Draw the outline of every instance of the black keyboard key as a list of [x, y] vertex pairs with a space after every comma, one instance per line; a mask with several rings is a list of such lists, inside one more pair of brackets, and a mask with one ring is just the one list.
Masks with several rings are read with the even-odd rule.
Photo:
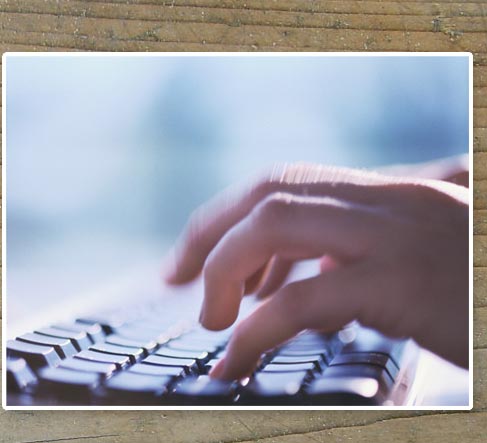
[[23, 358], [7, 358], [7, 376], [6, 380], [7, 386], [7, 390], [10, 392], [19, 392], [23, 391], [26, 387], [35, 383], [36, 382], [36, 378], [34, 374], [29, 367], [26, 362]]
[[183, 379], [175, 385], [173, 392], [171, 394], [170, 402], [175, 404], [188, 405], [228, 405], [234, 402], [236, 387], [236, 382], [230, 382], [213, 379], [206, 375], [197, 377], [190, 377]]
[[322, 371], [326, 365], [326, 363], [321, 355], [309, 356], [301, 356], [299, 357], [285, 356], [278, 355], [273, 357], [270, 361], [270, 363], [275, 364], [291, 365], [296, 364], [307, 363], [313, 363], [318, 371]]
[[111, 378], [105, 385], [107, 389], [111, 390], [129, 392], [149, 392], [156, 395], [160, 395], [165, 392], [167, 392], [167, 385], [171, 382], [172, 378], [169, 376], [157, 376], [134, 373], [129, 371], [127, 372], [123, 372]]
[[125, 347], [106, 343], [100, 343], [94, 345], [90, 347], [90, 350], [107, 354], [122, 355], [126, 356], [130, 358], [130, 362], [133, 364], [140, 360], [144, 356], [144, 352], [142, 348]]
[[40, 334], [55, 337], [69, 339], [73, 344], [78, 351], [88, 348], [92, 343], [85, 331], [71, 331], [60, 329], [56, 327], [48, 327], [46, 328], [39, 329], [34, 332]]
[[326, 369], [322, 376], [312, 382], [306, 390], [307, 395], [307, 401], [315, 405], [321, 404], [326, 405], [382, 405], [388, 398], [391, 392], [394, 382], [388, 373], [385, 369], [375, 365], [359, 364], [352, 364], [348, 365], [341, 365], [331, 366]]
[[394, 381], [389, 374], [384, 368], [375, 365], [361, 364], [352, 364], [348, 365], [337, 365], [326, 368], [322, 376], [327, 378], [336, 377], [363, 377], [376, 379], [384, 390], [388, 390], [393, 387]]
[[379, 333], [369, 328], [359, 328], [356, 333], [356, 338], [351, 342], [344, 345], [341, 353], [381, 353], [390, 356], [398, 367], [399, 365], [402, 352], [407, 340], [397, 340], [385, 337]]
[[331, 349], [322, 349], [324, 348], [319, 349], [314, 347], [309, 349], [303, 349], [295, 347], [287, 347], [279, 350], [277, 354], [284, 357], [297, 357], [302, 358], [317, 357], [321, 357], [322, 360], [327, 363], [331, 361], [333, 357], [334, 353], [329, 350]]
[[313, 347], [315, 346], [310, 347], [290, 346], [285, 346], [278, 350], [277, 354], [287, 356], [294, 356], [298, 357], [303, 356], [309, 356], [327, 354], [330, 352], [328, 350], [320, 347]]
[[129, 372], [123, 372], [109, 379], [105, 385], [105, 389], [107, 397], [106, 399], [108, 403], [125, 404], [149, 405], [158, 403], [162, 395], [166, 394], [168, 390], [168, 386], [173, 378], [169, 376], [155, 376]]
[[378, 405], [382, 404], [378, 398], [379, 391], [377, 381], [369, 378], [355, 377], [344, 377], [340, 378], [324, 378], [312, 381], [306, 391], [308, 402], [313, 405], [364, 405]]
[[155, 355], [160, 356], [177, 359], [191, 359], [196, 361], [200, 369], [204, 369], [204, 363], [209, 360], [210, 356], [207, 352], [190, 351], [186, 351], [173, 349], [166, 347], [161, 347], [156, 351]]
[[300, 391], [304, 383], [306, 383], [310, 377], [308, 371], [300, 372], [267, 373], [263, 372], [257, 374], [249, 381], [248, 385], [243, 387], [241, 397], [243, 403], [256, 404], [280, 404], [299, 403]]
[[105, 378], [109, 377], [117, 370], [117, 366], [112, 363], [107, 363], [85, 360], [80, 359], [76, 358], [72, 358], [63, 360], [59, 366], [61, 368], [69, 369], [84, 372], [96, 373]]
[[173, 358], [156, 355], [151, 355], [143, 360], [143, 363], [161, 366], [169, 366], [180, 367], [184, 369], [187, 374], [193, 373], [199, 371], [199, 367], [196, 360], [187, 358], [186, 359], [178, 358]]
[[326, 345], [330, 341], [333, 336], [331, 335], [322, 334], [315, 332], [308, 331], [298, 335], [292, 339], [289, 343], [297, 345], [309, 345], [318, 347]]
[[129, 368], [129, 372], [132, 372], [140, 374], [159, 376], [182, 377], [186, 375], [184, 368], [180, 366], [158, 366], [150, 364], [139, 363]]
[[72, 357], [71, 356], [78, 352], [72, 343], [69, 339], [53, 337], [43, 335], [35, 333], [28, 333], [23, 335], [16, 338], [17, 340], [29, 343], [47, 346], [54, 347], [56, 351], [60, 356], [62, 358]]
[[338, 405], [352, 406], [356, 405], [369, 406], [373, 406], [382, 405], [387, 398], [387, 394], [380, 386], [379, 382], [376, 378], [358, 375], [354, 376], [345, 376], [323, 377], [313, 380], [306, 388], [306, 403], [313, 405], [335, 406]]
[[313, 372], [317, 371], [317, 367], [314, 362], [303, 362], [305, 363], [287, 364], [274, 364], [272, 363], [265, 366], [260, 372], [297, 372], [308, 371]]
[[325, 341], [317, 341], [314, 343], [310, 341], [291, 341], [283, 345], [279, 348], [278, 353], [282, 355], [297, 356], [303, 356], [317, 354], [322, 354], [328, 362], [330, 361], [336, 353], [340, 351], [343, 345], [335, 336]]
[[55, 366], [61, 361], [61, 357], [52, 346], [46, 346], [28, 343], [16, 340], [9, 340], [7, 343], [7, 356], [12, 357], [23, 358], [31, 368], [36, 370], [45, 366]]
[[91, 391], [99, 385], [99, 375], [95, 373], [81, 372], [57, 367], [59, 368], [45, 368], [39, 372], [39, 392], [44, 395], [62, 398], [74, 404], [86, 404], [91, 396]]
[[67, 331], [78, 332], [85, 332], [88, 336], [92, 343], [96, 343], [105, 340], [106, 335], [99, 324], [92, 324], [70, 323], [57, 323], [51, 327]]
[[292, 340], [282, 345], [283, 349], [284, 347], [306, 350], [315, 349], [324, 349], [328, 347], [328, 343], [322, 341], [312, 342], [302, 341], [296, 340]]
[[77, 323], [87, 325], [99, 325], [102, 329], [106, 335], [114, 333], [126, 323], [122, 320], [124, 319], [114, 317], [92, 316], [75, 319]]
[[183, 339], [175, 339], [177, 340], [172, 340], [166, 345], [167, 347], [175, 350], [188, 351], [193, 353], [200, 354], [206, 352], [211, 356], [215, 355], [221, 348], [221, 346], [211, 344], [199, 343], [196, 341], [187, 341]]
[[106, 343], [121, 346], [140, 348], [142, 348], [144, 352], [144, 357], [154, 352], [158, 345], [155, 341], [147, 340], [134, 340], [130, 339], [113, 334], [106, 338]]
[[159, 355], [174, 358], [188, 358], [200, 360], [208, 360], [208, 353], [205, 351], [192, 351], [172, 349], [165, 346], [160, 348], [156, 351], [156, 355]]
[[358, 364], [362, 364], [375, 365], [386, 369], [392, 379], [396, 379], [399, 369], [392, 359], [388, 356], [384, 354], [376, 353], [350, 353], [348, 354], [341, 354], [335, 357], [331, 362], [331, 366], [342, 365]]
[[118, 370], [122, 369], [126, 367], [130, 364], [130, 360], [128, 356], [123, 355], [107, 354], [90, 350], [84, 350], [74, 356], [76, 358], [91, 361], [101, 362], [114, 364]]

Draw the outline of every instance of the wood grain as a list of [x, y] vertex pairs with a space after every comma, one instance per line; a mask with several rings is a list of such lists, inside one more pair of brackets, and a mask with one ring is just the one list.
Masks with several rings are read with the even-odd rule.
[[474, 235], [474, 411], [469, 413], [450, 413], [402, 411], [329, 411], [324, 412], [262, 411], [185, 412], [169, 411], [72, 411], [0, 412], [0, 442], [18, 442], [83, 440], [93, 442], [218, 442], [262, 442], [341, 441], [382, 442], [391, 441], [478, 442], [485, 438], [485, 423], [487, 419], [487, 323], [487, 4], [483, 1], [364, 1], [230, 0], [142, 0], [59, 1], [29, 0], [0, 0], [0, 51], [60, 51], [64, 50], [133, 51], [407, 51], [466, 51], [474, 53]]
[[474, 306], [475, 308], [479, 307], [483, 307], [487, 306], [487, 268], [479, 267], [474, 267]]
[[[274, 437], [279, 442], [279, 436], [288, 434], [299, 435], [302, 439], [305, 433], [348, 427], [366, 427], [374, 424], [417, 416], [417, 413], [410, 411], [369, 411], [354, 413], [341, 411], [322, 413], [266, 411], [252, 412], [207, 412], [119, 411], [108, 411], [97, 415], [89, 411], [71, 411], [59, 412], [40, 411], [32, 413], [27, 412], [17, 413], [20, 418], [12, 423], [9, 419], [10, 412], [0, 414], [0, 423], [2, 427], [4, 441], [30, 442], [40, 438], [39, 429], [43, 430], [42, 441], [64, 440], [70, 438], [90, 438], [94, 441], [104, 442], [109, 441], [124, 443], [131, 443], [139, 440], [143, 434], [144, 441], [177, 443], [182, 442], [231, 442], [254, 441], [260, 438]], [[53, 419], [54, 414], [67, 425], [49, 429], [44, 424]], [[85, 427], [80, 426], [82, 422]]]

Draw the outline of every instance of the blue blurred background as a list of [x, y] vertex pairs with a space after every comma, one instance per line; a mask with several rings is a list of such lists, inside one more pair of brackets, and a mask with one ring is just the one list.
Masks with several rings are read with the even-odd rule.
[[280, 56], [276, 57], [80, 56], [24, 56], [7, 57], [6, 113], [7, 145], [7, 251], [9, 291], [20, 295], [33, 285], [57, 293], [52, 271], [69, 276], [67, 284], [77, 288], [102, 276], [110, 276], [154, 256], [163, 256], [193, 208], [224, 187], [277, 161], [308, 161], [360, 167], [419, 161], [468, 152], [468, 57], [334, 57]]

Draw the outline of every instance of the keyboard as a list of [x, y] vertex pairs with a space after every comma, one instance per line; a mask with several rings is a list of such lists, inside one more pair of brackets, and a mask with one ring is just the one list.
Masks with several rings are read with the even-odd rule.
[[[414, 378], [414, 347], [410, 340], [394, 340], [355, 323], [334, 334], [323, 334], [316, 331], [305, 331], [289, 341], [263, 354], [259, 364], [252, 376], [240, 381], [226, 382], [210, 378], [208, 373], [224, 354], [233, 328], [218, 332], [207, 331], [193, 321], [180, 318], [180, 310], [173, 310], [170, 303], [163, 300], [105, 312], [39, 328], [7, 341], [7, 406], [85, 406], [96, 405], [119, 406], [258, 406], [262, 405], [289, 406], [392, 406], [405, 404]], [[246, 316], [258, 303], [246, 296], [241, 315]]]

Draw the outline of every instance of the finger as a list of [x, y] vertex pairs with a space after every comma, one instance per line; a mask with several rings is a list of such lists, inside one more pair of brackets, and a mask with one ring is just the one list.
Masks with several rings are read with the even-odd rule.
[[268, 277], [266, 277], [269, 272], [270, 267], [272, 262], [268, 262], [262, 267], [258, 270], [245, 281], [244, 293], [245, 295], [254, 293], [261, 285], [261, 283]]
[[259, 298], [264, 298], [269, 295], [273, 293], [280, 288], [288, 276], [294, 264], [294, 261], [281, 258], [275, 255], [270, 262], [270, 268], [268, 273], [256, 295]]
[[237, 326], [228, 346], [225, 357], [215, 370], [210, 373], [212, 377], [228, 380], [240, 379], [249, 376], [255, 368], [256, 364], [263, 353], [288, 340], [304, 329], [316, 329], [320, 328], [325, 332], [334, 332], [357, 317], [360, 310], [361, 299], [359, 290], [361, 281], [354, 278], [355, 271], [350, 269], [340, 269], [329, 274], [322, 274], [312, 278], [292, 283], [284, 287]]
[[300, 195], [328, 196], [364, 204], [385, 203], [394, 196], [397, 186], [388, 187], [401, 179], [388, 177], [366, 171], [306, 164], [277, 165], [270, 174], [266, 174], [263, 178], [254, 179], [250, 184], [242, 188], [235, 187], [227, 189], [194, 212], [176, 245], [173, 257], [166, 261], [165, 278], [168, 283], [179, 284], [192, 280], [199, 274], [209, 253], [228, 230], [249, 214], [258, 203], [273, 193], [282, 192]]
[[206, 328], [219, 330], [230, 326], [238, 315], [239, 307], [246, 279], [269, 261], [274, 254], [290, 261], [320, 257], [328, 253], [349, 262], [363, 256], [383, 233], [381, 217], [373, 211], [328, 198], [302, 197], [279, 193], [268, 198], [249, 215], [226, 234], [210, 254], [204, 268], [205, 294], [200, 320]]
[[[263, 284], [256, 294], [258, 298], [262, 299], [270, 295], [279, 289], [283, 284], [290, 273], [295, 263], [294, 261], [286, 260], [276, 256], [274, 256], [271, 262], [271, 266], [268, 275], [265, 279]], [[338, 260], [326, 255], [320, 258], [320, 273], [331, 271], [339, 266]]]

